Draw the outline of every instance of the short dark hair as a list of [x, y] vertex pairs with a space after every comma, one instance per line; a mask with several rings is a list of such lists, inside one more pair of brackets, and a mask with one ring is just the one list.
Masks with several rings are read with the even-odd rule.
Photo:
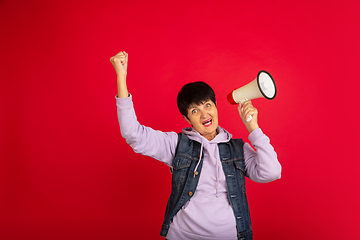
[[216, 104], [215, 94], [213, 90], [209, 85], [204, 82], [200, 81], [196, 82], [194, 82], [186, 84], [181, 88], [177, 96], [177, 105], [179, 110], [181, 114], [187, 117], [188, 111], [188, 109], [192, 103], [198, 105], [205, 102], [209, 100], [211, 100]]

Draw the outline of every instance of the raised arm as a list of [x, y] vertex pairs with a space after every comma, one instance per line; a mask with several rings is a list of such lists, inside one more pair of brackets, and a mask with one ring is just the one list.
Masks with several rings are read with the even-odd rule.
[[120, 52], [109, 59], [113, 65], [117, 75], [118, 96], [116, 98], [117, 109], [121, 135], [125, 138], [127, 143], [132, 147], [135, 152], [152, 157], [170, 166], [171, 166], [177, 144], [178, 136], [175, 132], [165, 132], [157, 131], [149, 127], [143, 126], [138, 122], [133, 105], [132, 98], [127, 89], [126, 79], [127, 73], [128, 54], [125, 52]]
[[[245, 126], [249, 132], [249, 139], [252, 145], [255, 147], [256, 151], [247, 143], [244, 146], [245, 163], [246, 173], [249, 178], [254, 181], [263, 183], [266, 182], [270, 182], [280, 178], [281, 176], [281, 166], [277, 158], [277, 155], [273, 147], [270, 143], [270, 139], [265, 135], [259, 127], [258, 122], [258, 110], [252, 105], [251, 101], [246, 101], [243, 103], [238, 105], [238, 110], [241, 118]], [[252, 116], [252, 118], [249, 122], [249, 116]]]

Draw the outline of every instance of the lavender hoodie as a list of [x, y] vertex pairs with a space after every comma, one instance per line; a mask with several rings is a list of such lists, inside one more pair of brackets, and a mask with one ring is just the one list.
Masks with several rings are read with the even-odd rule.
[[[225, 177], [220, 160], [217, 144], [223, 142], [227, 142], [231, 139], [232, 135], [224, 129], [218, 126], [218, 134], [213, 140], [209, 141], [192, 128], [185, 128], [181, 131], [191, 139], [201, 143], [201, 155], [204, 155], [202, 170], [196, 191], [193, 196], [175, 216], [171, 224], [166, 238], [170, 240], [175, 239], [190, 239], [223, 240], [237, 239], [237, 234], [234, 214], [227, 196]], [[117, 110], [121, 134], [125, 138], [127, 143], [132, 147], [135, 152], [154, 158], [166, 164], [171, 167], [177, 145], [178, 135], [174, 132], [161, 132], [139, 124], [136, 117], [132, 101], [132, 95], [127, 98], [116, 98]], [[281, 175], [281, 166], [277, 159], [277, 155], [270, 143], [269, 138], [259, 129], [255, 129], [248, 138], [256, 150], [255, 152], [248, 142], [244, 144], [244, 149], [246, 176], [256, 182], [264, 183], [279, 179]]]

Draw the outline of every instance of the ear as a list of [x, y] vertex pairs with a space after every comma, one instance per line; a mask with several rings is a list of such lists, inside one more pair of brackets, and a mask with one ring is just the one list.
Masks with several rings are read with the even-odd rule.
[[189, 120], [187, 116], [183, 115], [182, 115], [185, 120], [192, 126], [192, 124], [190, 120]]

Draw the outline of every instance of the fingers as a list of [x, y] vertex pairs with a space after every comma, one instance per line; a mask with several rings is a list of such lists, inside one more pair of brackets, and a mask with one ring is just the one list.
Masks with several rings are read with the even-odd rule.
[[240, 114], [240, 117], [244, 120], [242, 121], [246, 120], [246, 122], [250, 122], [252, 118], [253, 120], [255, 115], [255, 117], [256, 117], [258, 113], [257, 109], [253, 106], [250, 100], [248, 100], [243, 103], [238, 105], [238, 110]]
[[128, 53], [124, 52], [126, 51], [122, 51], [118, 53], [114, 56], [110, 58], [110, 61], [113, 63], [121, 63], [123, 65], [127, 64], [128, 58]]
[[121, 51], [114, 56], [110, 58], [110, 62], [111, 62], [116, 72], [118, 77], [120, 76], [122, 77], [126, 76], [127, 72], [128, 55], [125, 51]]

